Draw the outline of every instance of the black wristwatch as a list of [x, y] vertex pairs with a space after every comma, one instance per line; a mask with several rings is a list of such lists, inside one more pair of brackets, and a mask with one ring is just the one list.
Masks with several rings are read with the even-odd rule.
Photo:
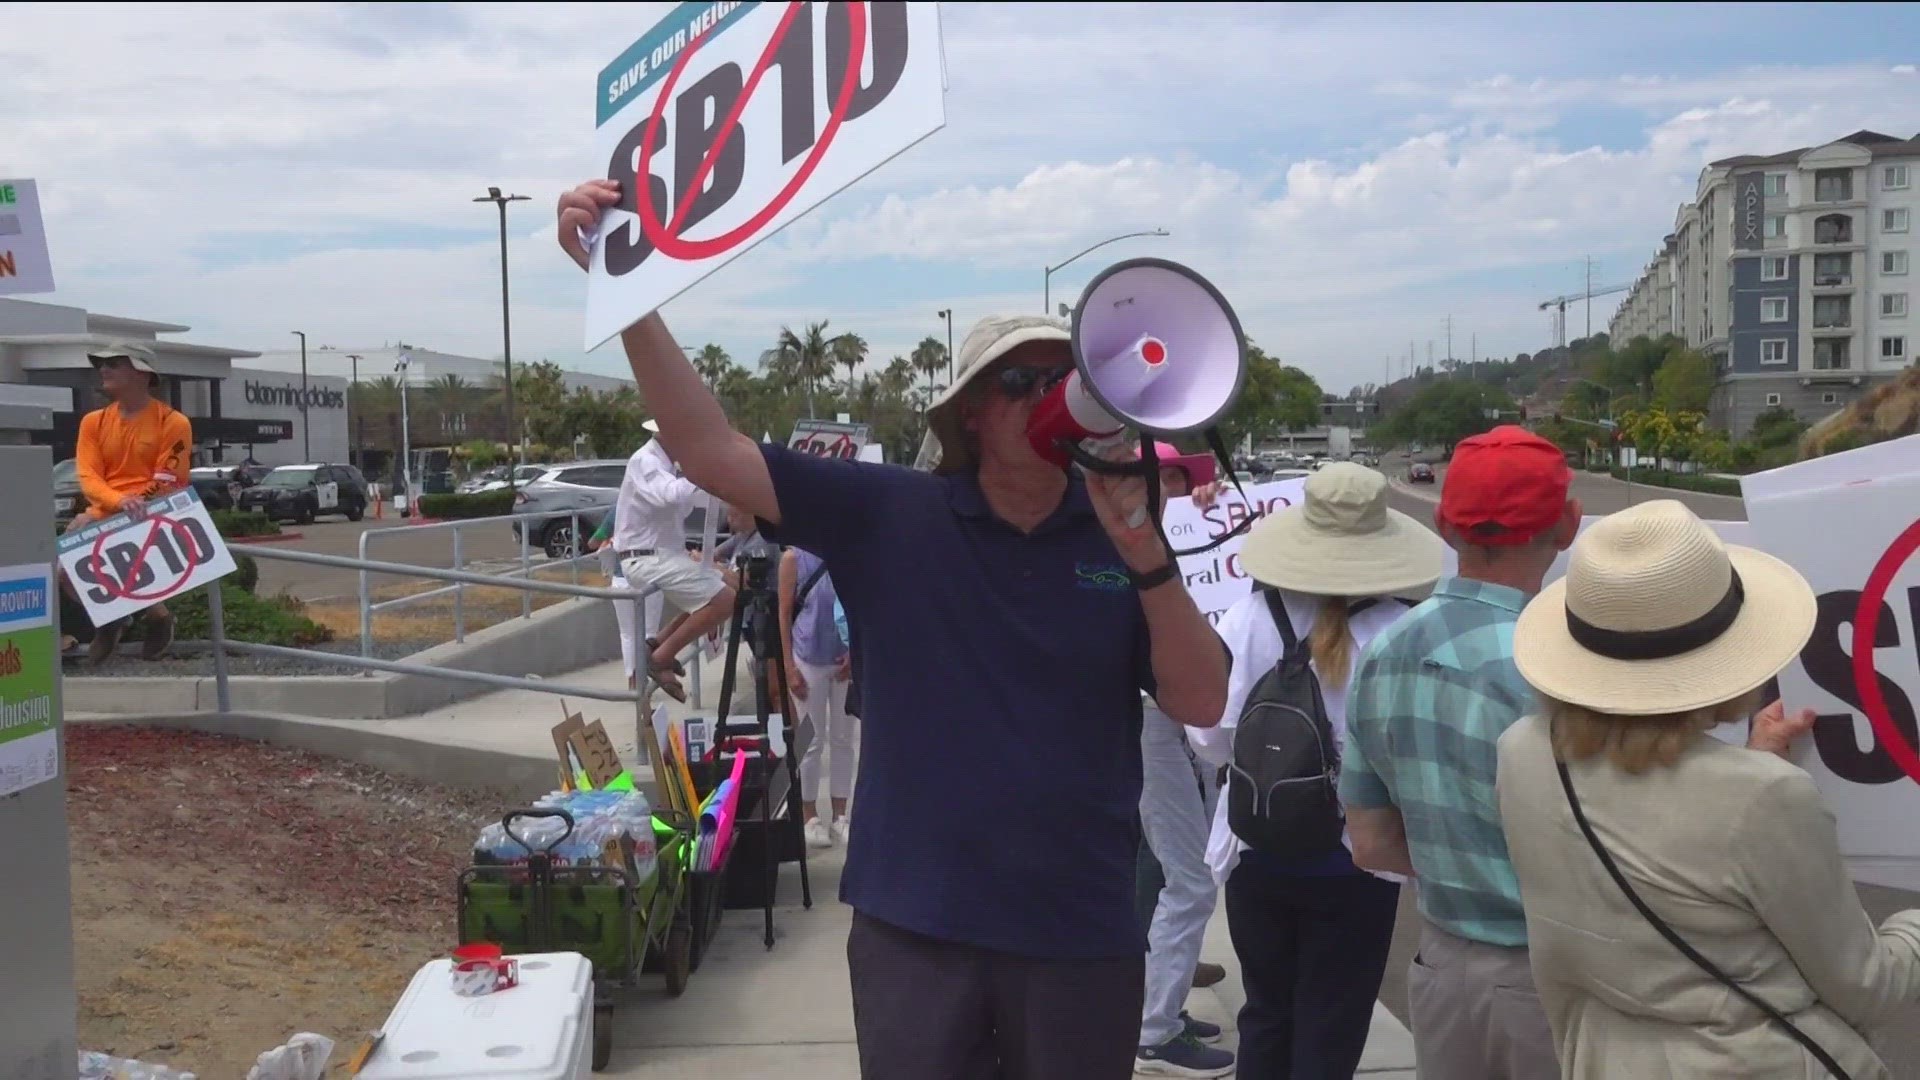
[[1170, 559], [1158, 569], [1143, 574], [1128, 570], [1128, 576], [1134, 589], [1142, 592], [1156, 588], [1176, 579], [1180, 573], [1177, 561]]

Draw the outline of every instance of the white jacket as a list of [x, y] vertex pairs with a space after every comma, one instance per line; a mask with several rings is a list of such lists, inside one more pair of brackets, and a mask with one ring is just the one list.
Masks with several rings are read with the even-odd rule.
[[[1257, 590], [1231, 606], [1216, 628], [1232, 654], [1227, 703], [1220, 725], [1212, 728], [1189, 728], [1186, 733], [1197, 756], [1216, 768], [1230, 762], [1232, 743], [1248, 695], [1257, 682], [1271, 671], [1283, 655], [1284, 643], [1262, 592]], [[1217, 883], [1224, 886], [1245, 847], [1228, 825], [1228, 798], [1223, 784], [1208, 843], [1207, 861]], [[1407, 612], [1405, 604], [1385, 599], [1355, 615], [1350, 622], [1352, 668], [1357, 668], [1360, 653], [1375, 636]], [[1300, 643], [1304, 648], [1324, 598], [1314, 595], [1282, 591], [1282, 599]], [[1347, 686], [1332, 686], [1322, 677], [1321, 691], [1337, 748], [1344, 750]], [[1381, 873], [1375, 876], [1401, 883], [1401, 876]], [[1351, 849], [1351, 838], [1343, 833], [1343, 841]]]

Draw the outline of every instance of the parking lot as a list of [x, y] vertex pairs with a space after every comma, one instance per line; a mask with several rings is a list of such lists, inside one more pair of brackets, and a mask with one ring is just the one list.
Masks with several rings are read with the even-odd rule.
[[[357, 558], [362, 535], [370, 531], [383, 530], [368, 542], [368, 559], [439, 568], [452, 568], [453, 529], [404, 526], [402, 519], [350, 521], [325, 519], [309, 525], [286, 525], [287, 530], [301, 534], [301, 539], [274, 542], [272, 546]], [[284, 591], [308, 601], [358, 594], [358, 571], [260, 559], [258, 593], [270, 596]], [[507, 569], [517, 565], [521, 554], [518, 540], [506, 524], [494, 523], [465, 525], [460, 529], [463, 566], [481, 571]], [[373, 588], [415, 580], [391, 575], [374, 575], [370, 583]], [[535, 548], [531, 554], [534, 561], [544, 561], [544, 555]], [[249, 545], [234, 544], [235, 551], [245, 551]]]

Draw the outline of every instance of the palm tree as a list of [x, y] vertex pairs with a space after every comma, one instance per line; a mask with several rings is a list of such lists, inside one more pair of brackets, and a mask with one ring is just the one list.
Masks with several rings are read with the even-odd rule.
[[733, 367], [733, 361], [725, 349], [715, 343], [707, 343], [690, 361], [710, 389], [716, 388], [729, 369]]
[[440, 432], [443, 437], [464, 429], [466, 399], [469, 387], [461, 377], [455, 374], [446, 374], [436, 379], [425, 388], [429, 406], [438, 418]]
[[847, 333], [832, 339], [831, 346], [832, 358], [837, 363], [848, 368], [848, 392], [850, 397], [855, 392], [855, 372], [859, 365], [864, 361], [868, 351], [868, 344], [856, 333]]
[[914, 369], [925, 374], [927, 378], [928, 400], [930, 403], [935, 393], [934, 376], [947, 368], [947, 348], [936, 338], [930, 335], [922, 340], [913, 350], [911, 364]]
[[819, 379], [824, 376], [834, 363], [832, 342], [826, 335], [828, 321], [808, 325], [803, 335], [796, 335], [789, 327], [783, 326], [776, 347], [776, 360], [782, 369], [799, 383], [805, 390], [808, 418], [815, 418], [814, 391]]

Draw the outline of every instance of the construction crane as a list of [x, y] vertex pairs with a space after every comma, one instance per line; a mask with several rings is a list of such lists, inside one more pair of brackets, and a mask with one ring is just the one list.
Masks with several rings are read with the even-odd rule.
[[1585, 292], [1552, 298], [1539, 304], [1539, 310], [1553, 310], [1556, 345], [1562, 349], [1566, 347], [1566, 306], [1571, 301], [1585, 300], [1587, 304], [1587, 320], [1586, 337], [1592, 337], [1592, 298], [1627, 291], [1632, 288], [1631, 284], [1605, 286], [1596, 289], [1593, 285], [1593, 259], [1588, 257], [1583, 260], [1585, 271]]
[[1556, 345], [1564, 350], [1566, 343], [1566, 309], [1569, 302], [1586, 301], [1588, 306], [1587, 317], [1588, 323], [1587, 336], [1591, 337], [1591, 302], [1593, 298], [1627, 291], [1632, 288], [1632, 284], [1619, 284], [1595, 288], [1590, 287], [1582, 293], [1559, 296], [1540, 303], [1539, 310], [1551, 310]]

